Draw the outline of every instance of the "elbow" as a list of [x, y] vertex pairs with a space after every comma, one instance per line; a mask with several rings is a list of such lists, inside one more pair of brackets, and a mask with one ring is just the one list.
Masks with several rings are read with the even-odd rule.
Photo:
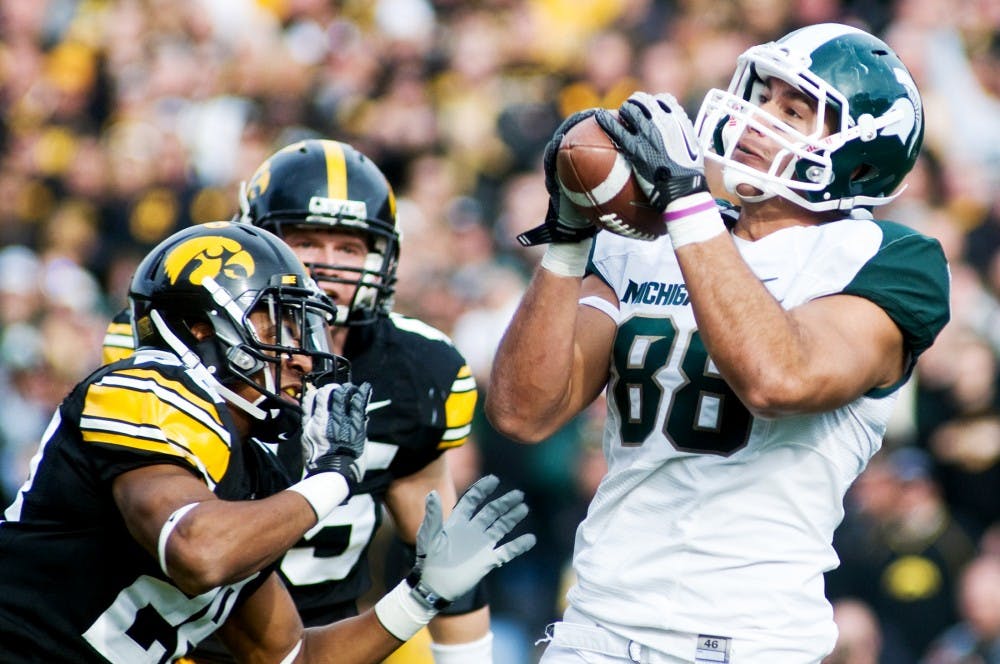
[[488, 420], [494, 429], [504, 436], [520, 443], [532, 444], [540, 442], [550, 433], [530, 418], [524, 416], [522, 411], [487, 396], [485, 407], [485, 413]]
[[233, 574], [227, 563], [231, 556], [220, 543], [193, 539], [175, 531], [169, 542], [166, 553], [167, 570], [172, 580], [185, 592], [192, 595], [199, 595], [234, 581]]
[[747, 408], [754, 416], [767, 419], [795, 414], [803, 412], [803, 403], [814, 391], [809, 388], [810, 382], [787, 372], [776, 371], [758, 375], [754, 381], [738, 392], [741, 400]]

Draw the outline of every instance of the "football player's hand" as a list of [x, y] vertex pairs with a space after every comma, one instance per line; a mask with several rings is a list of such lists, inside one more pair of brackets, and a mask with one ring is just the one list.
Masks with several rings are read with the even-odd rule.
[[556, 158], [559, 147], [565, 135], [573, 126], [595, 114], [598, 109], [587, 109], [573, 114], [564, 120], [556, 130], [545, 149], [543, 161], [545, 184], [549, 197], [548, 208], [545, 220], [542, 224], [521, 234], [517, 238], [522, 247], [550, 243], [576, 243], [591, 237], [599, 230], [575, 208], [563, 192], [558, 182], [556, 172]]
[[365, 472], [363, 454], [367, 431], [367, 418], [366, 411], [371, 391], [371, 385], [366, 383], [356, 386], [351, 383], [337, 384], [332, 383], [306, 392], [302, 405], [304, 411], [302, 433], [303, 458], [307, 477], [324, 472], [334, 472], [344, 475], [350, 487], [360, 482]]
[[534, 534], [524, 534], [501, 546], [497, 545], [528, 513], [528, 507], [523, 503], [523, 491], [513, 490], [489, 502], [483, 502], [499, 486], [499, 479], [491, 474], [479, 480], [462, 495], [448, 519], [442, 523], [442, 510], [439, 495], [432, 491], [426, 498], [426, 513], [416, 536], [416, 562], [413, 572], [408, 579], [416, 595], [427, 605], [447, 603], [471, 590], [487, 573], [527, 551], [536, 543]]
[[675, 98], [669, 94], [652, 95], [645, 92], [636, 92], [620, 107], [617, 118], [608, 110], [598, 110], [596, 117], [597, 122], [612, 139], [630, 162], [639, 183], [651, 204], [661, 212], [673, 201], [698, 192], [707, 192], [708, 188], [704, 173], [704, 158], [690, 119]]

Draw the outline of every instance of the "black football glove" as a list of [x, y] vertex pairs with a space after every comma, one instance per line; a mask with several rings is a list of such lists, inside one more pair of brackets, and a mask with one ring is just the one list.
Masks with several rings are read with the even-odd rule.
[[559, 147], [565, 135], [573, 126], [595, 114], [598, 110], [594, 108], [577, 112], [571, 115], [562, 122], [547, 145], [544, 153], [543, 164], [546, 190], [549, 194], [548, 208], [544, 223], [517, 236], [518, 242], [523, 246], [531, 246], [550, 243], [575, 243], [594, 236], [598, 229], [577, 210], [562, 191], [557, 179], [556, 170], [556, 158]]
[[366, 411], [371, 391], [371, 385], [366, 383], [356, 386], [350, 383], [340, 384], [330, 384], [307, 392], [302, 405], [304, 412], [302, 434], [303, 458], [307, 477], [324, 472], [336, 472], [348, 479], [348, 486], [357, 486], [365, 472], [363, 455], [367, 432], [367, 416]]
[[597, 111], [596, 120], [601, 127], [612, 139], [631, 164], [637, 180], [653, 207], [662, 213], [670, 202], [698, 192], [707, 192], [708, 188], [704, 173], [704, 159], [691, 122], [684, 110], [673, 96], [668, 94], [653, 95], [643, 92], [636, 92], [620, 107], [617, 118], [609, 111], [602, 109]]

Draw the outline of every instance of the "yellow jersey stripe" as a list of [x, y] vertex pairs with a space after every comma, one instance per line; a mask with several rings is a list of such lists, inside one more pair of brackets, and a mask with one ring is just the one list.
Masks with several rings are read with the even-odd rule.
[[471, 431], [471, 424], [478, 397], [478, 393], [475, 381], [468, 366], [463, 366], [458, 373], [445, 404], [446, 430], [438, 446], [439, 450], [458, 446], [464, 443]]
[[[214, 405], [193, 393], [178, 382], [169, 380], [157, 373], [146, 370], [129, 370], [109, 374], [89, 388], [81, 416], [101, 423], [94, 425], [95, 430], [128, 432], [128, 436], [159, 440], [161, 445], [170, 444], [183, 451], [180, 455], [188, 459], [194, 465], [204, 470], [213, 481], [219, 481], [229, 464], [231, 436], [223, 425]], [[133, 445], [126, 440], [120, 444], [146, 449], [141, 443]], [[132, 422], [142, 422], [145, 426], [138, 427]]]
[[441, 450], [445, 450], [454, 448], [458, 447], [462, 445], [466, 442], [467, 438], [463, 438], [460, 440], [452, 442], [448, 441], [443, 441], [439, 442], [436, 449]]
[[118, 323], [110, 323], [106, 329], [105, 344], [110, 341], [119, 346], [123, 346], [127, 343], [127, 347], [134, 347], [132, 333], [132, 329], [130, 324]]
[[115, 346], [108, 344], [106, 337], [105, 343], [102, 349], [102, 365], [110, 364], [129, 357], [134, 353], [133, 348], [121, 346]]
[[128, 423], [116, 422], [91, 418], [81, 418], [80, 423], [83, 442], [111, 445], [169, 455], [184, 459], [199, 471], [200, 476], [205, 479], [210, 489], [214, 489], [220, 476], [215, 476], [197, 456], [180, 444], [173, 441], [165, 440], [162, 431], [154, 427], [132, 425]]
[[328, 197], [332, 199], [347, 200], [347, 177], [345, 157], [341, 143], [333, 141], [323, 141], [326, 160], [328, 185]]
[[185, 404], [189, 404], [209, 415], [215, 423], [222, 427], [221, 419], [218, 415], [216, 405], [187, 388], [182, 382], [167, 378], [157, 371], [137, 367], [121, 370], [105, 376], [98, 384], [105, 385], [115, 385], [138, 390], [147, 390], [156, 392], [160, 397], [182, 408]]
[[209, 430], [218, 438], [226, 442], [230, 440], [229, 434], [219, 421], [217, 412], [208, 412], [194, 404], [179, 398], [177, 394], [164, 390], [154, 383], [123, 380], [108, 384], [102, 381], [90, 387], [84, 407], [83, 415], [126, 421], [135, 421], [154, 424], [159, 421], [158, 418], [177, 410], [200, 426]]
[[103, 342], [102, 355], [102, 364], [109, 364], [128, 357], [131, 355], [134, 349], [134, 341], [130, 324], [112, 322], [108, 325]]
[[446, 421], [446, 427], [450, 429], [453, 428], [468, 425], [472, 421], [475, 407], [478, 395], [476, 390], [464, 392], [452, 392], [449, 396], [445, 403]]

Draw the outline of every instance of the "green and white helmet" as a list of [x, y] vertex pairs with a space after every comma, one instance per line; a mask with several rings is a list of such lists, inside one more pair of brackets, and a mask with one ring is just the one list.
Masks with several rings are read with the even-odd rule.
[[[763, 195], [742, 199], [755, 202], [777, 195], [814, 212], [884, 205], [896, 197], [895, 191], [916, 160], [923, 140], [923, 116], [921, 100], [910, 73], [892, 49], [881, 40], [855, 27], [829, 23], [801, 28], [776, 41], [752, 47], [738, 58], [736, 70], [727, 91], [713, 89], [707, 94], [694, 124], [707, 159], [722, 163], [726, 188], [735, 193], [736, 184], [747, 183], [762, 191]], [[777, 76], [818, 102], [816, 124], [808, 134], [796, 130], [757, 106], [763, 81]], [[738, 141], [748, 127], [777, 142], [780, 148], [766, 173], [731, 159]], [[827, 108], [834, 110], [838, 123], [831, 135], [823, 136]]]

